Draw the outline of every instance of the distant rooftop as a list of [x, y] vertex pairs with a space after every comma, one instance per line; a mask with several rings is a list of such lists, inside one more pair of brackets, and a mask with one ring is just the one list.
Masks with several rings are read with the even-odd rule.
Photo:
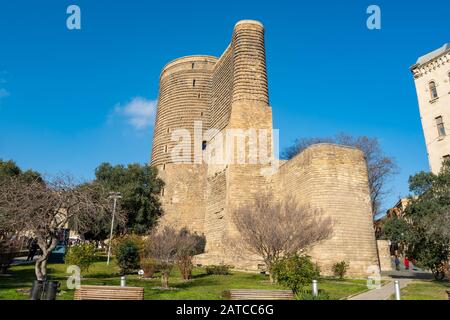
[[450, 51], [450, 43], [446, 43], [441, 47], [423, 56], [422, 56], [417, 60], [416, 65], [421, 65], [425, 64], [438, 57], [445, 53]]

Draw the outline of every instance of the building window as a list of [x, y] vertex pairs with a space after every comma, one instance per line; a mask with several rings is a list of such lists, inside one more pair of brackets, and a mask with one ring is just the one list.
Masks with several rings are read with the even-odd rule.
[[195, 63], [192, 63], [192, 69], [194, 69]]
[[162, 166], [162, 170], [164, 171], [166, 167], [166, 165], [164, 163]]
[[442, 116], [438, 116], [440, 117], [436, 117], [437, 130], [438, 130], [439, 137], [442, 137], [446, 135], [445, 129], [443, 121]]
[[170, 133], [170, 128], [167, 128], [167, 133]]
[[193, 83], [193, 87], [195, 87], [196, 81], [194, 78]]
[[207, 146], [207, 141], [202, 141], [202, 150], [205, 150]]
[[168, 146], [166, 144], [164, 147], [164, 151], [166, 154], [168, 150]]
[[203, 116], [205, 114], [202, 112], [200, 112], [200, 116]]
[[431, 96], [432, 101], [433, 100], [438, 98], [437, 88], [436, 87], [436, 83], [433, 81], [432, 80], [429, 84], [429, 88]]
[[201, 94], [199, 92], [198, 94], [198, 98], [200, 99], [201, 98]]

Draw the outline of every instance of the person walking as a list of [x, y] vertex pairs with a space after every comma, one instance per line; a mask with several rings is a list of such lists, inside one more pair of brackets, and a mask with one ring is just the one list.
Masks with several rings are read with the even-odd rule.
[[405, 256], [404, 261], [405, 269], [408, 270], [409, 270], [409, 264], [410, 264], [409, 260], [407, 256]]
[[396, 254], [394, 261], [395, 263], [395, 267], [397, 271], [400, 271], [400, 260]]
[[27, 258], [26, 261], [32, 261], [39, 247], [36, 239], [32, 239], [32, 240], [29, 245], [29, 253]]

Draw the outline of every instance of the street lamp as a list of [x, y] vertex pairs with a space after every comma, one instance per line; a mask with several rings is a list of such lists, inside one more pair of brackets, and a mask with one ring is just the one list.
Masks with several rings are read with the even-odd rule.
[[109, 265], [111, 250], [112, 239], [113, 233], [114, 222], [115, 214], [117, 199], [123, 198], [122, 197], [120, 192], [110, 192], [109, 198], [112, 198], [114, 201], [113, 205], [113, 209], [111, 225], [110, 235], [108, 251], [107, 261], [107, 265]]

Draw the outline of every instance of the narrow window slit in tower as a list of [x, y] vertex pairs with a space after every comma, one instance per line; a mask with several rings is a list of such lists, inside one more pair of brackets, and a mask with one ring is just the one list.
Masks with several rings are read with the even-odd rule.
[[195, 87], [196, 81], [194, 78], [193, 83], [193, 87]]

